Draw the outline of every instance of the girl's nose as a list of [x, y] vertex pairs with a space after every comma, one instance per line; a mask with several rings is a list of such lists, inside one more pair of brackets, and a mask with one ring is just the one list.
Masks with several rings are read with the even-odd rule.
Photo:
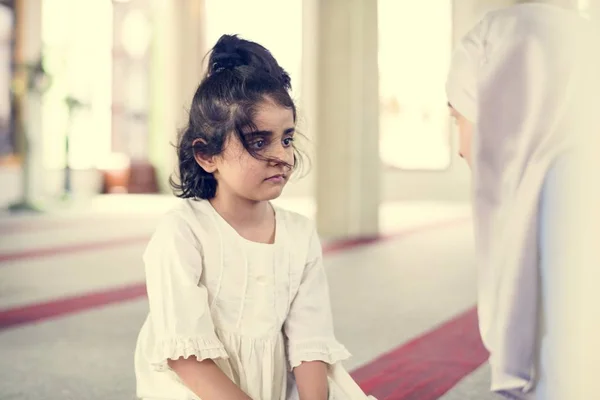
[[290, 147], [278, 146], [277, 148], [271, 155], [270, 161], [273, 165], [284, 164], [291, 166], [293, 163], [293, 149]]

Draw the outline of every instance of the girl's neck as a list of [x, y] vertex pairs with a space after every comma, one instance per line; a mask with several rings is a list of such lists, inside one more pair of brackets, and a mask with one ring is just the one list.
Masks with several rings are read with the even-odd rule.
[[252, 201], [231, 196], [217, 196], [209, 201], [213, 207], [228, 223], [237, 228], [242, 228], [252, 227], [265, 222], [273, 212], [272, 208], [268, 201]]

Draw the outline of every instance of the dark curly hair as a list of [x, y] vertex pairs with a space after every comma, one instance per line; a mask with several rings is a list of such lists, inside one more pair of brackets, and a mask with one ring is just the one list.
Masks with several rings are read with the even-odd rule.
[[[261, 103], [269, 100], [278, 105], [292, 110], [295, 124], [297, 120], [297, 109], [290, 94], [291, 82], [289, 74], [280, 66], [270, 52], [258, 43], [242, 39], [235, 35], [223, 35], [209, 53], [208, 69], [194, 95], [189, 113], [189, 120], [186, 128], [179, 133], [177, 146], [178, 164], [178, 183], [172, 175], [169, 181], [177, 197], [183, 198], [210, 199], [216, 195], [217, 181], [214, 176], [203, 169], [196, 161], [197, 154], [207, 157], [221, 154], [228, 135], [236, 134], [243, 146], [253, 157], [268, 160], [249, 146], [244, 134], [248, 129], [256, 130], [253, 121]], [[294, 165], [289, 166], [296, 169], [302, 159], [301, 154], [294, 145]]]

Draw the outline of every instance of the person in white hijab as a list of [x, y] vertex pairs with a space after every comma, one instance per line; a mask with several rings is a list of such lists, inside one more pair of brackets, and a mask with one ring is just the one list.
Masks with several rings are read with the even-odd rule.
[[516, 5], [487, 14], [458, 44], [452, 59], [446, 90], [451, 113], [456, 120], [459, 132], [460, 154], [471, 167], [473, 178], [473, 211], [478, 272], [478, 311], [480, 335], [490, 354], [491, 390], [510, 398], [547, 400], [555, 377], [550, 365], [557, 361], [552, 354], [552, 329], [556, 322], [549, 317], [548, 306], [556, 302], [549, 290], [556, 292], [556, 277], [546, 277], [553, 271], [543, 271], [543, 241], [549, 241], [540, 233], [541, 202], [544, 190], [556, 191], [555, 171], [572, 151], [579, 135], [590, 127], [590, 104], [582, 100], [590, 87], [585, 82], [593, 73], [589, 61], [590, 42], [593, 38], [591, 23], [575, 10], [553, 4], [526, 3]]

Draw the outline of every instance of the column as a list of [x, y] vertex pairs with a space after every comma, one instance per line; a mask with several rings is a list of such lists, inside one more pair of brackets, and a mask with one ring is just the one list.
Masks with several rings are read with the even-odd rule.
[[[23, 202], [15, 205], [15, 209], [29, 209], [36, 200], [40, 200], [45, 194], [43, 150], [41, 99], [41, 94], [35, 90], [27, 90], [20, 100], [20, 110], [23, 126], [17, 141], [23, 157], [22, 164]], [[42, 5], [41, 0], [17, 0], [15, 4], [17, 17], [16, 30], [16, 55], [15, 60], [24, 79], [30, 79], [32, 72], [29, 68], [33, 67], [40, 62], [42, 55], [42, 38], [41, 34], [42, 22]]]
[[152, 193], [157, 191], [155, 170], [149, 159], [150, 125], [150, 106], [149, 97], [151, 81], [151, 43], [153, 35], [151, 2], [147, 0], [134, 0], [126, 2], [113, 2], [113, 76], [112, 151], [126, 156], [129, 162], [129, 170], [127, 187], [110, 187], [109, 192], [125, 190], [130, 193]]
[[316, 115], [316, 158], [315, 162], [316, 198], [316, 218], [319, 231], [324, 237], [358, 237], [373, 236], [379, 234], [380, 177], [381, 171], [379, 153], [379, 116], [377, 0], [322, 0], [318, 2], [316, 89], [315, 93]]
[[187, 113], [195, 90], [204, 72], [203, 58], [208, 49], [204, 41], [204, 17], [205, 12], [203, 0], [180, 0], [176, 1], [160, 0], [152, 0], [155, 35], [152, 45], [151, 84], [150, 160], [157, 169], [159, 183], [162, 192], [170, 192], [168, 185], [168, 178], [175, 171], [177, 163], [175, 150], [172, 144], [176, 143], [177, 133], [187, 122]]

